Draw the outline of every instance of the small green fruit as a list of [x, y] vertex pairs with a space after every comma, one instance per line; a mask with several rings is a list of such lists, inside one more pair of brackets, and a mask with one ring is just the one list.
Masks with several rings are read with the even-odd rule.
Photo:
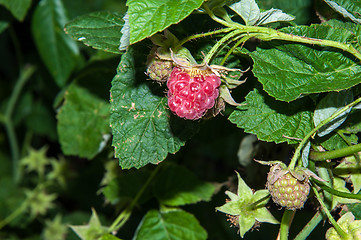
[[310, 185], [307, 174], [301, 170], [298, 169], [294, 170], [288, 170], [287, 168], [283, 168], [278, 164], [270, 168], [267, 180], [267, 187], [272, 197], [273, 201], [277, 204], [290, 210], [294, 210], [302, 208], [307, 199], [310, 189]]

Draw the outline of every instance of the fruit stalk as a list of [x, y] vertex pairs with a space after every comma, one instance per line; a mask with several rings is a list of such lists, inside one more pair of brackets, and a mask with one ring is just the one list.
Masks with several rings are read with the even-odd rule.
[[302, 149], [303, 149], [306, 144], [311, 136], [312, 136], [322, 127], [344, 112], [351, 108], [357, 104], [361, 102], [361, 98], [358, 98], [353, 102], [347, 105], [341, 109], [331, 115], [331, 116], [324, 120], [317, 126], [304, 137], [298, 146], [293, 156], [289, 165], [290, 170], [291, 169], [295, 169], [294, 168], [298, 159], [300, 158]]
[[341, 228], [337, 223], [333, 217], [332, 216], [330, 212], [327, 208], [325, 204], [321, 198], [321, 197], [318, 192], [316, 188], [317, 187], [312, 187], [313, 190], [315, 195], [321, 206], [323, 210], [327, 216], [329, 220], [334, 227], [337, 232], [341, 237], [341, 239], [348, 239], [347, 235]]

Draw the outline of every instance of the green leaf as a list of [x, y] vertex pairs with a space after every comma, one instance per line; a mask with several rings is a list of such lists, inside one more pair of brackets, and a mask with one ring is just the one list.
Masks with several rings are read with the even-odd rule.
[[337, 0], [333, 1], [329, 0], [325, 0], [326, 3], [332, 8], [336, 11], [343, 15], [343, 17], [348, 18], [351, 20], [356, 23], [361, 24], [361, 19], [356, 17], [359, 16], [361, 11], [361, 5], [359, 1], [353, 0]]
[[268, 0], [257, 0], [258, 6], [262, 9], [268, 9], [273, 8], [280, 9], [284, 12], [285, 12], [294, 16], [296, 16], [295, 21], [296, 23], [301, 25], [302, 24], [304, 25], [309, 23], [314, 16], [313, 12], [312, 14], [312, 9], [314, 9], [314, 2], [311, 0], [291, 0], [293, 1], [285, 0], [270, 1]]
[[182, 210], [177, 209], [165, 212], [155, 210], [151, 210], [145, 215], [138, 228], [133, 239], [136, 240], [156, 239], [159, 240], [198, 240], [207, 239], [207, 233], [201, 226], [197, 220], [193, 215]]
[[124, 24], [121, 30], [122, 35], [120, 39], [120, 43], [119, 50], [121, 50], [122, 51], [127, 49], [127, 48], [130, 44], [130, 30], [129, 19], [129, 15], [127, 12], [123, 18], [124, 22]]
[[60, 109], [57, 116], [58, 122], [57, 130], [58, 128], [59, 140], [64, 154], [71, 155], [77, 155], [81, 157], [92, 158], [103, 149], [107, 141], [110, 137], [109, 130], [109, 104], [90, 93], [85, 89], [73, 84], [67, 89], [65, 96], [65, 101], [63, 105]]
[[361, 155], [359, 152], [357, 160], [355, 156], [351, 156], [347, 157], [334, 169], [334, 173], [346, 179], [350, 179], [352, 183], [353, 189], [353, 193], [357, 194], [361, 189], [361, 163], [360, 159]]
[[93, 12], [79, 17], [73, 20], [65, 25], [65, 29], [66, 33], [70, 35], [75, 40], [83, 42], [85, 45], [101, 50], [114, 53], [122, 53], [118, 48], [120, 39], [122, 37], [121, 30], [125, 22], [123, 21], [124, 14], [117, 12], [99, 11], [101, 12]]
[[257, 20], [256, 25], [263, 25], [276, 22], [285, 21], [292, 21], [296, 18], [283, 12], [279, 9], [273, 9], [273, 8], [271, 9], [260, 13], [259, 19]]
[[[322, 138], [317, 139], [318, 142], [321, 142], [321, 144], [325, 149], [330, 150], [341, 149], [346, 147], [349, 146], [345, 140], [338, 134], [340, 133], [332, 133]], [[357, 144], [358, 140], [358, 137], [355, 135], [357, 134], [350, 134], [348, 135], [344, 134], [344, 136], [350, 143]]]
[[[319, 103], [316, 107], [314, 114], [313, 120], [316, 127], [323, 121], [331, 116], [345, 106], [353, 101], [353, 95], [352, 91], [342, 91], [340, 92], [332, 92], [327, 94]], [[346, 119], [348, 114], [351, 110], [351, 108], [346, 111], [340, 115], [329, 122], [318, 130], [318, 136], [322, 137], [327, 135], [339, 127]]]
[[9, 25], [10, 24], [6, 21], [4, 21], [0, 20], [0, 35]]
[[[360, 203], [360, 201], [361, 200], [344, 198], [337, 196], [334, 195], [332, 199], [332, 204], [331, 209], [334, 209], [337, 205], [341, 204], [356, 203]], [[336, 177], [334, 177], [333, 180], [333, 187], [335, 190], [347, 193], [351, 193], [350, 192], [346, 187], [346, 183], [343, 179]]]
[[256, 0], [240, 0], [240, 1], [229, 6], [232, 10], [238, 14], [244, 21], [246, 25], [250, 25], [251, 26], [255, 24], [259, 18], [260, 16], [260, 11], [256, 2], [254, 1]]
[[[336, 91], [347, 89], [361, 82], [361, 66], [353, 59], [347, 57], [344, 52], [335, 49], [327, 48], [323, 48], [307, 45], [274, 41], [262, 44], [251, 55], [254, 61], [253, 73], [263, 85], [265, 91], [272, 96], [279, 100], [286, 101], [291, 101], [308, 94], [313, 93]], [[340, 27], [333, 27], [326, 25], [313, 25], [311, 26], [299, 26], [281, 29], [283, 32], [306, 37], [332, 40], [344, 43], [357, 42], [357, 38], [352, 32]]]
[[229, 120], [240, 128], [243, 128], [246, 132], [256, 134], [259, 139], [265, 141], [273, 141], [277, 143], [286, 142], [293, 144], [298, 142], [286, 137], [298, 138], [302, 138], [312, 130], [312, 113], [313, 105], [312, 101], [306, 98], [295, 101], [291, 103], [286, 103], [278, 101], [269, 96], [263, 91], [254, 88], [246, 97], [245, 105], [239, 107], [230, 115]]
[[31, 0], [0, 0], [0, 5], [4, 5], [14, 16], [14, 17], [18, 19], [16, 20], [23, 21], [25, 17], [27, 12], [31, 5]]
[[[130, 171], [122, 172], [117, 178], [110, 181], [108, 185], [103, 188], [102, 191], [108, 201], [112, 204], [117, 204], [120, 208], [130, 203], [141, 189], [149, 177], [149, 172], [141, 169], [136, 171]], [[143, 193], [141, 198], [138, 202], [139, 204], [143, 203], [150, 198], [151, 194], [150, 188], [147, 188]], [[119, 165], [118, 168], [119, 171]]]
[[361, 203], [357, 203], [355, 204], [347, 204], [347, 206], [350, 212], [351, 211], [353, 213], [357, 220], [361, 220]]
[[153, 186], [153, 190], [155, 195], [161, 204], [169, 206], [180, 206], [182, 205], [196, 203], [200, 201], [209, 201], [211, 198], [216, 188], [211, 184], [200, 180], [191, 172], [185, 168], [177, 165], [170, 164], [163, 167], [161, 171], [157, 176]]
[[135, 67], [135, 63], [143, 64], [143, 60], [139, 61], [136, 55], [134, 49], [130, 48], [123, 56], [117, 70], [117, 74], [112, 81], [111, 96], [111, 115], [110, 119], [113, 136], [113, 145], [115, 148], [115, 155], [119, 160], [121, 168], [129, 168], [134, 167], [139, 168], [149, 163], [157, 164], [165, 159], [168, 153], [176, 153], [189, 137], [193, 135], [197, 128], [198, 124], [193, 122], [180, 119], [170, 113], [167, 105], [167, 101], [161, 89], [161, 97], [154, 94], [145, 81], [141, 82], [136, 82], [145, 77], [144, 72], [144, 65], [141, 71], [136, 74]]
[[41, 0], [35, 10], [32, 20], [32, 33], [38, 50], [41, 57], [54, 79], [58, 86], [63, 87], [76, 65], [77, 65], [79, 52], [77, 45], [69, 36], [68, 37], [62, 29], [67, 21], [65, 14], [65, 10], [62, 4], [61, 0]]
[[168, 0], [157, 1], [141, 0], [128, 0], [127, 2], [129, 18], [130, 30], [130, 44], [133, 44], [142, 40], [147, 37], [151, 36], [156, 33], [165, 29], [171, 25], [179, 22], [185, 18], [192, 13], [192, 11], [200, 7], [204, 0], [184, 0], [180, 1]]
[[102, 236], [101, 236], [99, 240], [121, 240], [121, 239], [111, 234], [106, 234]]

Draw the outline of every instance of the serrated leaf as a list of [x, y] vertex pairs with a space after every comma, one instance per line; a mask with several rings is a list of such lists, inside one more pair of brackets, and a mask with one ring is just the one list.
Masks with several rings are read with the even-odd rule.
[[68, 155], [76, 155], [81, 157], [92, 158], [103, 149], [104, 146], [109, 137], [109, 104], [90, 93], [85, 89], [72, 84], [65, 94], [65, 101], [63, 105], [60, 109], [57, 116], [58, 122], [57, 130], [58, 128], [59, 139], [63, 152]]
[[308, 99], [302, 99], [289, 103], [280, 102], [267, 95], [264, 91], [255, 89], [246, 96], [245, 106], [240, 106], [230, 115], [229, 119], [232, 123], [237, 124], [238, 127], [243, 128], [246, 132], [256, 134], [258, 139], [269, 142], [273, 141], [277, 143], [286, 142], [293, 144], [297, 143], [297, 141], [289, 138], [302, 138], [312, 130], [312, 113], [313, 103]]
[[13, 16], [18, 19], [16, 20], [23, 21], [29, 8], [30, 8], [32, 0], [0, 0], [0, 5], [2, 5], [6, 7], [13, 15]]
[[138, 227], [133, 240], [144, 240], [148, 239], [167, 240], [198, 240], [207, 239], [207, 233], [202, 227], [199, 223], [197, 219], [191, 214], [182, 210], [174, 210], [165, 212], [161, 212], [156, 210], [151, 210], [146, 214], [141, 222]]
[[296, 18], [283, 12], [279, 9], [275, 9], [273, 8], [271, 9], [260, 13], [259, 19], [257, 20], [256, 25], [263, 25], [275, 22], [286, 21], [292, 21]]
[[285, 0], [270, 1], [268, 0], [257, 0], [258, 5], [262, 9], [267, 9], [274, 8], [281, 9], [283, 12], [291, 14], [294, 16], [296, 16], [295, 21], [297, 24], [302, 25], [309, 24], [309, 23], [314, 16], [312, 12], [313, 7], [314, 3], [312, 0], [291, 0], [293, 1]]
[[[312, 93], [345, 90], [361, 82], [361, 66], [355, 61], [337, 49], [316, 47], [308, 45], [279, 42], [278, 40], [266, 43], [260, 45], [251, 55], [254, 61], [253, 73], [263, 85], [265, 91], [272, 96], [279, 100], [286, 101], [292, 101], [302, 96]], [[337, 41], [344, 43], [357, 42], [357, 38], [352, 32], [340, 27], [333, 27], [326, 25], [313, 25], [311, 26], [299, 26], [286, 28], [282, 29], [283, 32], [306, 37], [325, 39]]]
[[124, 14], [117, 12], [99, 11], [101, 12], [93, 12], [79, 17], [73, 20], [65, 25], [65, 29], [66, 33], [70, 35], [74, 39], [83, 42], [85, 45], [101, 50], [114, 53], [122, 53], [119, 49], [119, 42], [122, 36], [121, 30], [123, 27], [125, 22], [123, 18]]
[[185, 18], [192, 13], [192, 11], [200, 7], [204, 0], [176, 0], [178, 1], [170, 0], [157, 1], [139, 0], [128, 0], [127, 2], [129, 18], [130, 30], [130, 44], [133, 44], [142, 40], [147, 37], [149, 37], [156, 33], [165, 29], [171, 25], [179, 22]]
[[356, 17], [357, 16], [359, 16], [361, 11], [361, 6], [359, 1], [349, 0], [337, 0], [333, 1], [329, 0], [325, 0], [325, 1], [329, 6], [342, 15], [344, 16], [342, 17], [348, 18], [354, 22], [360, 24], [361, 24], [361, 19]]
[[[314, 114], [313, 120], [315, 126], [318, 126], [321, 122], [330, 117], [336, 112], [343, 108], [346, 105], [353, 101], [353, 95], [352, 91], [342, 91], [340, 92], [332, 92], [327, 94], [319, 103], [316, 107]], [[339, 127], [346, 119], [348, 115], [351, 110], [351, 108], [335, 118], [325, 125], [318, 130], [318, 136], [322, 137], [327, 135]]]
[[69, 36], [68, 37], [62, 29], [67, 21], [65, 14], [65, 10], [61, 0], [41, 0], [35, 10], [32, 20], [32, 33], [39, 53], [44, 63], [50, 72], [58, 86], [63, 87], [76, 65], [77, 65], [79, 52], [77, 45]]
[[254, 1], [256, 0], [240, 0], [240, 1], [229, 6], [232, 10], [238, 14], [244, 21], [246, 24], [251, 26], [255, 24], [259, 18], [260, 16], [260, 11], [256, 2]]
[[200, 201], [209, 201], [215, 190], [215, 187], [211, 184], [200, 180], [190, 171], [183, 167], [171, 164], [163, 167], [161, 172], [157, 176], [153, 186], [153, 191], [156, 197], [160, 202], [161, 204], [169, 206], [179, 206], [189, 204], [196, 203]]
[[154, 94], [145, 81], [141, 82], [136, 82], [141, 76], [145, 77], [143, 68], [136, 76], [135, 63], [137, 55], [135, 50], [131, 48], [123, 55], [117, 70], [117, 74], [112, 81], [111, 96], [111, 116], [110, 120], [113, 136], [113, 145], [115, 148], [115, 155], [119, 160], [121, 168], [129, 168], [134, 167], [139, 168], [149, 163], [157, 164], [165, 159], [168, 153], [176, 153], [185, 143], [186, 139], [193, 135], [197, 128], [198, 124], [193, 122], [180, 119], [171, 114], [167, 106], [167, 99], [162, 96], [158, 96]]
[[[122, 172], [118, 177], [109, 182], [109, 184], [102, 189], [102, 192], [108, 201], [112, 204], [116, 205], [121, 208], [126, 205], [130, 203], [141, 189], [149, 177], [149, 171], [142, 170]], [[151, 195], [150, 188], [147, 188], [143, 193], [141, 199], [137, 200], [139, 204], [143, 203], [149, 199]]]
[[[330, 150], [341, 149], [349, 146], [341, 136], [337, 133], [332, 133], [319, 140], [321, 140], [321, 144], [325, 149]], [[357, 138], [356, 134], [344, 134], [344, 136], [350, 143], [355, 144], [358, 142], [358, 136]]]

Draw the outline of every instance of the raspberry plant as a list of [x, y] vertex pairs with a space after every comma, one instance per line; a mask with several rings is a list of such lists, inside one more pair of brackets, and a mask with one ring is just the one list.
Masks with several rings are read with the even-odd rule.
[[191, 239], [317, 239], [361, 239], [361, 144], [359, 139], [361, 130], [361, 49], [360, 4], [355, 0], [292, 1], [218, 0], [112, 0], [102, 1], [38, 0], [30, 1], [0, 0], [0, 51], [3, 56], [0, 69], [1, 84], [0, 91], [0, 174], [0, 239]]

